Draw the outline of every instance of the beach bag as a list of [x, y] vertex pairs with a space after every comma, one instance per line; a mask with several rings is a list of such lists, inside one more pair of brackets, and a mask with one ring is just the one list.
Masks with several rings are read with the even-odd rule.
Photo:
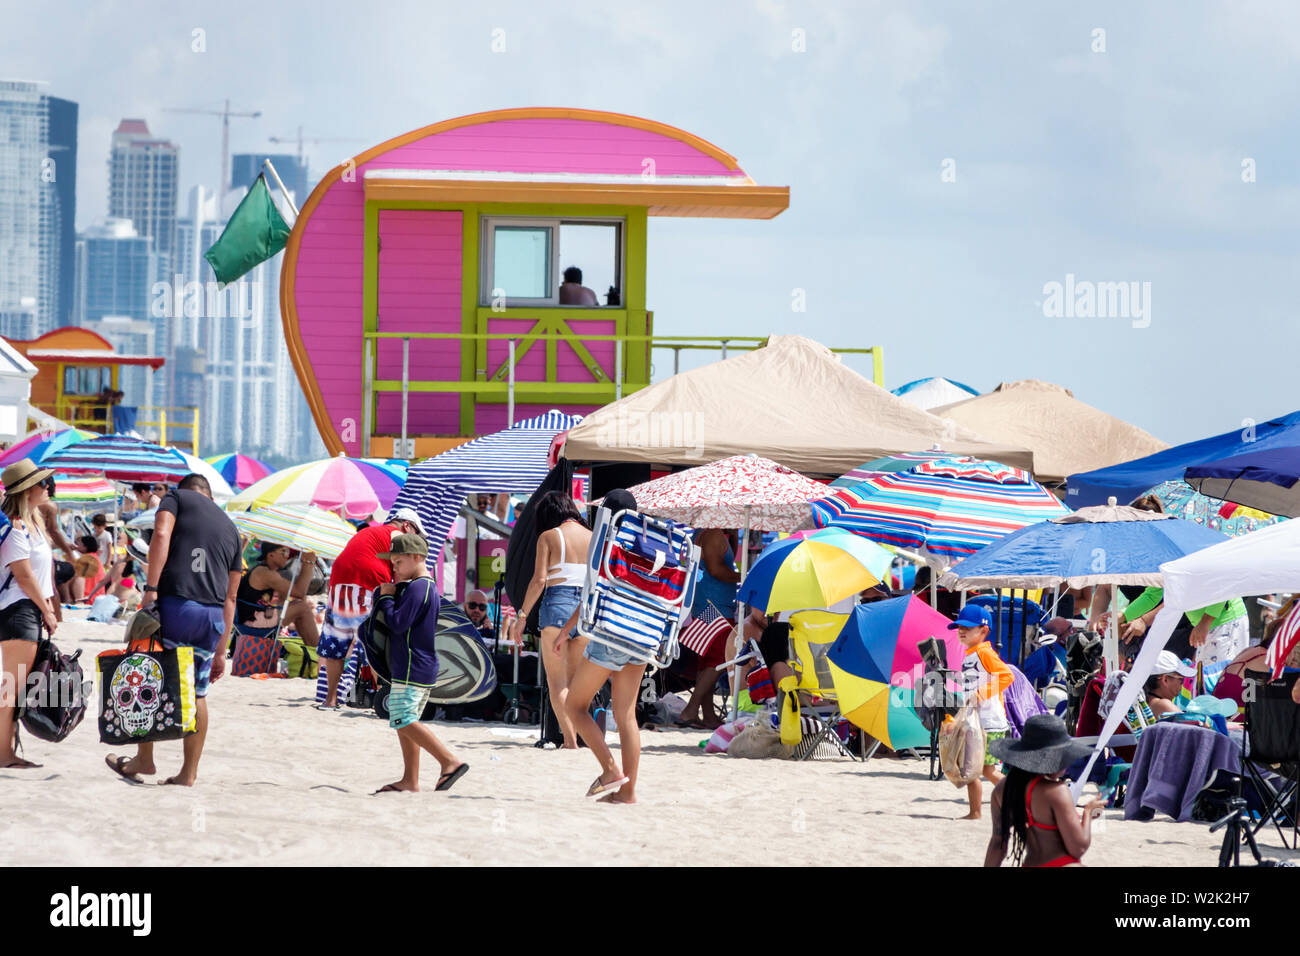
[[293, 678], [316, 679], [319, 672], [319, 662], [317, 648], [306, 645], [302, 639], [297, 637], [288, 637], [280, 639], [282, 659], [287, 663], [287, 676]]
[[979, 780], [983, 772], [986, 742], [984, 732], [980, 725], [974, 695], [963, 705], [954, 719], [944, 721], [940, 729], [939, 753], [941, 767], [946, 777], [957, 787]]
[[93, 683], [84, 680], [84, 673], [78, 661], [81, 654], [80, 648], [71, 656], [63, 655], [48, 637], [42, 637], [38, 644], [35, 658], [28, 675], [21, 716], [22, 725], [32, 735], [48, 742], [61, 742], [82, 722]]
[[194, 648], [181, 646], [174, 649], [159, 651], [104, 651], [97, 658], [101, 703], [99, 722], [101, 743], [117, 745], [177, 739], [197, 731]]
[[783, 742], [780, 733], [771, 727], [770, 723], [760, 719], [745, 724], [734, 736], [726, 750], [727, 756], [751, 759], [762, 759], [767, 758], [790, 759], [794, 753], [794, 747]]
[[272, 673], [277, 671], [280, 657], [279, 642], [273, 634], [263, 637], [237, 632], [231, 670], [232, 676], [247, 677], [257, 674]]

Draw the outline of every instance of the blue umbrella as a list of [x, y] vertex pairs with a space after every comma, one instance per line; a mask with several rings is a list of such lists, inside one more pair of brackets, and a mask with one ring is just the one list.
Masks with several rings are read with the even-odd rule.
[[1182, 519], [1122, 506], [1109, 505], [1085, 508], [1063, 517], [1028, 526], [995, 541], [956, 565], [940, 578], [941, 585], [966, 589], [985, 586], [1023, 588], [1052, 587], [1062, 583], [1072, 588], [1101, 584], [1161, 585], [1160, 564], [1227, 540], [1224, 534]]
[[1276, 515], [1300, 517], [1300, 447], [1274, 447], [1249, 452], [1187, 468], [1185, 474], [1187, 483], [1203, 494]]

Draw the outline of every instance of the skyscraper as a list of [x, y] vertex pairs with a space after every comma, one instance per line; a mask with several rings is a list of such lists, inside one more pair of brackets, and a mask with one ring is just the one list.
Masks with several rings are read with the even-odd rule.
[[0, 80], [0, 335], [29, 339], [65, 323], [71, 310], [75, 235], [75, 187], [78, 104], [42, 93], [43, 82]]
[[[264, 160], [270, 159], [285, 186], [293, 195], [293, 203], [300, 208], [309, 194], [309, 183], [306, 159], [300, 164], [296, 156], [289, 154], [246, 153], [232, 155], [230, 190], [239, 190], [250, 187], [262, 170]], [[273, 178], [268, 175], [268, 186], [275, 192], [279, 191]]]
[[160, 270], [158, 278], [166, 280], [175, 265], [174, 255], [177, 209], [179, 148], [169, 141], [156, 139], [150, 133], [144, 119], [122, 119], [113, 135], [109, 165], [109, 217], [131, 219], [138, 234], [152, 239]]

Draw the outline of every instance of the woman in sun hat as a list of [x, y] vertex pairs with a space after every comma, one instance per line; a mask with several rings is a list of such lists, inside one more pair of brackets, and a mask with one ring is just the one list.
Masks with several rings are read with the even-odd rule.
[[1095, 798], [1078, 811], [1068, 787], [1059, 777], [1066, 768], [1091, 753], [1091, 746], [1071, 738], [1062, 719], [1045, 713], [1029, 718], [1019, 739], [1001, 738], [990, 742], [990, 750], [1008, 769], [992, 795], [993, 826], [984, 866], [1000, 866], [1009, 848], [1013, 862], [1023, 866], [1078, 866], [1091, 841], [1091, 820], [1100, 813], [1105, 802]]
[[[55, 592], [52, 553], [40, 509], [50, 498], [44, 481], [53, 474], [52, 469], [41, 469], [27, 458], [5, 467], [0, 479], [4, 486], [3, 512], [10, 522], [0, 545], [0, 657], [7, 687], [26, 688], [27, 675], [34, 660], [42, 629], [52, 634], [58, 623], [52, 598]], [[0, 700], [0, 769], [39, 767], [15, 754], [16, 730], [14, 701]]]

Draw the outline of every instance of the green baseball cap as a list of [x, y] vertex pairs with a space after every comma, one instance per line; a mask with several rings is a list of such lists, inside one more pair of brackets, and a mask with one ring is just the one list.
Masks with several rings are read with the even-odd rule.
[[422, 536], [413, 534], [399, 534], [392, 537], [389, 552], [378, 553], [377, 557], [382, 560], [389, 560], [398, 555], [418, 555], [422, 557], [428, 557], [428, 543]]

